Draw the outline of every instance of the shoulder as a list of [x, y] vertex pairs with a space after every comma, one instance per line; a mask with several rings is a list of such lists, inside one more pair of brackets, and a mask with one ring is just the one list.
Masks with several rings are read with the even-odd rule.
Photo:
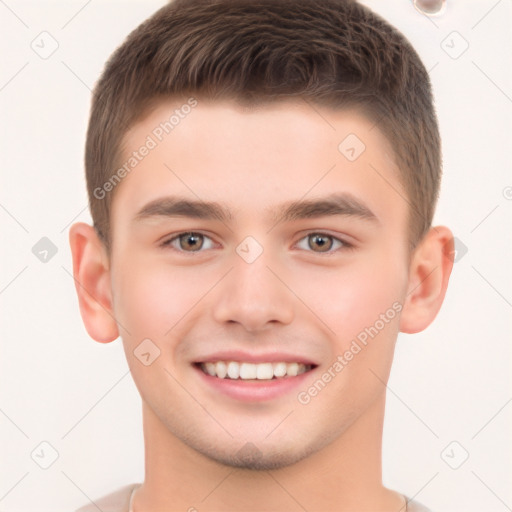
[[141, 484], [136, 483], [132, 483], [121, 488], [109, 494], [103, 496], [90, 502], [90, 503], [76, 510], [75, 512], [98, 512], [99, 509], [103, 512], [129, 512], [129, 507], [130, 497], [133, 490]]
[[428, 508], [426, 507], [422, 504], [414, 500], [410, 500], [410, 498], [406, 497], [407, 501], [407, 512], [433, 512]]

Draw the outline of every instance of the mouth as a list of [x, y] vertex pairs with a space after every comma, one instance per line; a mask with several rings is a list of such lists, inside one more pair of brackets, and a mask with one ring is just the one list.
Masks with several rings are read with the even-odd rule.
[[315, 365], [296, 362], [270, 362], [256, 363], [233, 361], [216, 361], [212, 362], [196, 363], [203, 373], [214, 378], [244, 381], [267, 381], [285, 378], [294, 377], [310, 371], [315, 367]]
[[239, 402], [266, 402], [282, 397], [288, 397], [293, 391], [297, 392], [306, 385], [306, 381], [314, 372], [318, 365], [301, 362], [286, 362], [282, 361], [264, 362], [252, 362], [228, 360], [203, 361], [192, 364], [199, 378], [211, 395], [212, 400], [217, 401], [220, 393]]

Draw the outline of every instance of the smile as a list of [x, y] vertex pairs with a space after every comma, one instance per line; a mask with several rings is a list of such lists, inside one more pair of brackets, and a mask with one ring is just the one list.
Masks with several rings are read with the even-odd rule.
[[230, 361], [218, 361], [214, 362], [199, 363], [201, 370], [206, 374], [220, 379], [243, 380], [269, 380], [290, 377], [295, 377], [311, 370], [314, 366], [296, 362], [287, 363], [285, 362], [269, 362], [257, 363]]

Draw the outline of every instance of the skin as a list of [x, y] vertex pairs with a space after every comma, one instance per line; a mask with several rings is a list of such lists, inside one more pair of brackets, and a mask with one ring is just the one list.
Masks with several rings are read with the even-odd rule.
[[[134, 511], [166, 510], [235, 511], [405, 511], [403, 496], [381, 485], [381, 456], [385, 393], [398, 332], [415, 333], [432, 323], [444, 299], [451, 268], [452, 233], [441, 225], [429, 230], [412, 255], [407, 251], [408, 205], [388, 141], [374, 124], [355, 111], [334, 111], [295, 100], [247, 109], [230, 102], [201, 101], [123, 180], [114, 191], [111, 221], [113, 244], [109, 255], [90, 226], [81, 222], [71, 226], [70, 241], [81, 314], [90, 336], [100, 342], [110, 342], [121, 336], [130, 370], [142, 398], [145, 445], [145, 480], [134, 496]], [[255, 353], [284, 352], [309, 358], [318, 364], [298, 390], [264, 402], [242, 402], [214, 391], [201, 380], [191, 363], [215, 351], [234, 349]], [[370, 220], [350, 215], [335, 215], [285, 221], [268, 213], [284, 202], [324, 198], [335, 192], [351, 194], [370, 209], [377, 219]], [[158, 216], [134, 222], [135, 214], [150, 201], [170, 195], [221, 203], [232, 212], [229, 220]], [[307, 390], [350, 347], [354, 338], [398, 302], [400, 310], [307, 405], [299, 402], [297, 392]], [[125, 134], [125, 157], [142, 145], [149, 133], [184, 103], [167, 100]], [[351, 132], [364, 142], [366, 150], [350, 163], [337, 147]], [[264, 249], [252, 264], [241, 258], [235, 248], [249, 235]], [[206, 235], [198, 253], [191, 250], [186, 240], [162, 247], [162, 243], [188, 230]], [[133, 353], [147, 337], [159, 348], [160, 356], [147, 367]], [[325, 233], [323, 251], [307, 234]], [[351, 249], [328, 236], [353, 245]]]

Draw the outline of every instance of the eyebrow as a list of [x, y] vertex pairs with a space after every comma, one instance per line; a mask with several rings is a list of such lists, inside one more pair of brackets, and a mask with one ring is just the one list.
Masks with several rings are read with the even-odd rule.
[[[350, 193], [339, 193], [316, 199], [291, 201], [282, 204], [277, 208], [268, 208], [267, 213], [275, 223], [328, 216], [335, 216], [354, 217], [378, 223], [378, 217], [362, 202]], [[134, 216], [133, 221], [138, 222], [148, 219], [162, 217], [185, 217], [208, 220], [215, 219], [227, 224], [234, 216], [229, 208], [218, 203], [199, 200], [192, 200], [184, 197], [174, 196], [166, 196], [152, 201], [143, 206]]]

